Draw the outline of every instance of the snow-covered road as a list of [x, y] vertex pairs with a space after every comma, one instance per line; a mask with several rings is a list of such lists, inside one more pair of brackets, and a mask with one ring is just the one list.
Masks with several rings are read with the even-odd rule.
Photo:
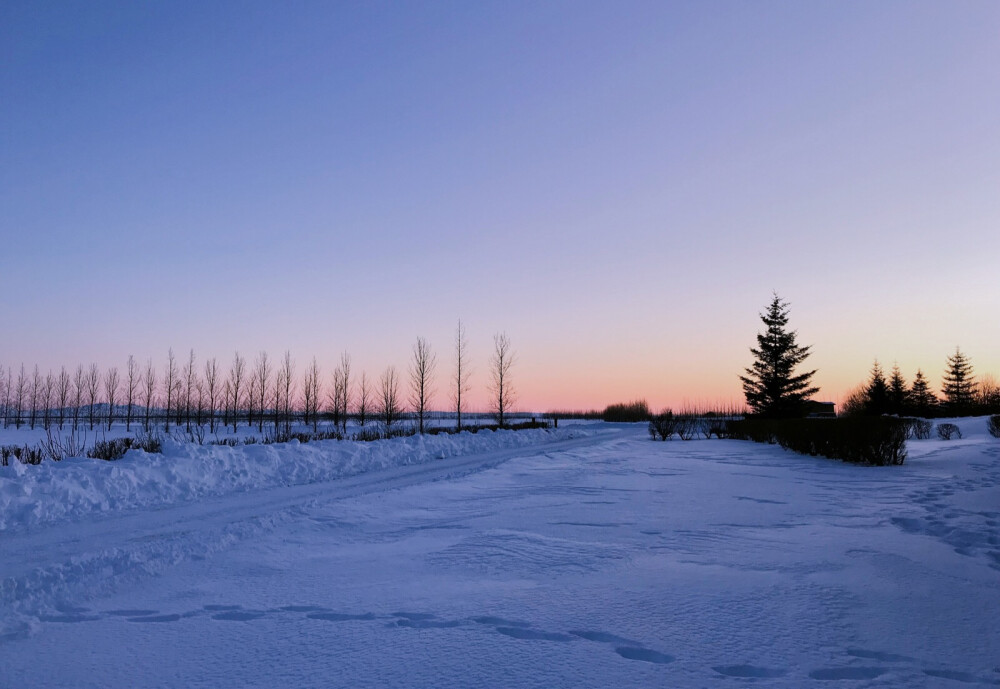
[[464, 455], [328, 481], [255, 489], [0, 533], [0, 608], [7, 616], [0, 645], [0, 687], [636, 687], [769, 686], [940, 687], [1000, 684], [1000, 540], [1000, 444], [969, 428], [964, 441], [910, 443], [911, 459], [901, 468], [861, 468], [736, 441], [650, 442], [640, 427], [622, 427], [557, 442]]

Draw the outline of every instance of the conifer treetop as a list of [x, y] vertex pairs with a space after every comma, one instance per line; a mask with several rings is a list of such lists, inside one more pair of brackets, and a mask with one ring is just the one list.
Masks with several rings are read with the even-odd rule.
[[810, 353], [810, 347], [797, 345], [797, 332], [788, 330], [788, 305], [775, 293], [767, 310], [759, 316], [767, 328], [757, 335], [757, 346], [750, 348], [755, 360], [740, 378], [742, 383], [747, 404], [755, 414], [773, 418], [803, 416], [805, 401], [819, 390], [810, 384], [816, 370], [796, 374], [795, 369]]

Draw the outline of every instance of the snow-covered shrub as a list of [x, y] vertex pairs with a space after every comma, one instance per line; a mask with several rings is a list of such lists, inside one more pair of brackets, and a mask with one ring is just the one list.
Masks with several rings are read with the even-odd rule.
[[0, 465], [7, 467], [11, 458], [15, 459], [23, 464], [27, 464], [36, 465], [40, 464], [44, 456], [44, 450], [40, 447], [32, 447], [27, 444], [23, 446], [11, 445], [0, 446]]
[[939, 423], [936, 428], [938, 437], [943, 440], [949, 440], [955, 437], [959, 439], [962, 437], [960, 429], [957, 425], [950, 423]]
[[988, 419], [987, 426], [988, 431], [990, 435], [996, 438], [1000, 438], [1000, 415], [993, 415]]

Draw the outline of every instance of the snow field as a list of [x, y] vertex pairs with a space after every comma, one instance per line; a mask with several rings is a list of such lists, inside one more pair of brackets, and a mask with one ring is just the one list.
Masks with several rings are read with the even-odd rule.
[[0, 612], [13, 611], [20, 625], [0, 634], [0, 686], [99, 687], [401, 687], [493, 686], [502, 687], [962, 687], [1000, 684], [1000, 631], [996, 603], [1000, 569], [1000, 441], [987, 437], [982, 419], [959, 420], [965, 439], [912, 441], [903, 467], [858, 467], [740, 441], [650, 442], [641, 426], [607, 434], [585, 426], [588, 436], [386, 469], [324, 482], [239, 491], [147, 509], [111, 511], [0, 534], [7, 559], [0, 561]]

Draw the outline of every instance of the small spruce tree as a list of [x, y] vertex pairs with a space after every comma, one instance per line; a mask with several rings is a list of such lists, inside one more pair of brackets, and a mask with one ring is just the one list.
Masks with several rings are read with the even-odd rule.
[[909, 392], [910, 409], [917, 415], [925, 417], [931, 415], [938, 402], [929, 385], [922, 371], [918, 368]]
[[888, 412], [890, 407], [890, 398], [889, 387], [880, 364], [876, 359], [871, 370], [869, 381], [866, 387], [866, 396], [865, 411], [867, 415], [879, 416]]
[[943, 386], [942, 391], [951, 412], [956, 413], [963, 413], [969, 411], [975, 400], [976, 386], [971, 363], [966, 355], [957, 347], [955, 354], [948, 357], [946, 370], [943, 379]]
[[908, 400], [909, 392], [904, 379], [897, 364], [894, 364], [888, 384], [889, 413], [899, 415], [904, 414], [908, 404]]
[[795, 369], [810, 353], [810, 346], [801, 346], [796, 343], [797, 332], [788, 330], [788, 305], [775, 294], [766, 312], [759, 315], [767, 329], [757, 335], [757, 347], [750, 349], [755, 359], [751, 367], [745, 369], [746, 376], [740, 376], [747, 404], [754, 414], [769, 418], [786, 418], [803, 416], [805, 412], [805, 401], [819, 390], [809, 384], [816, 371], [794, 374]]

